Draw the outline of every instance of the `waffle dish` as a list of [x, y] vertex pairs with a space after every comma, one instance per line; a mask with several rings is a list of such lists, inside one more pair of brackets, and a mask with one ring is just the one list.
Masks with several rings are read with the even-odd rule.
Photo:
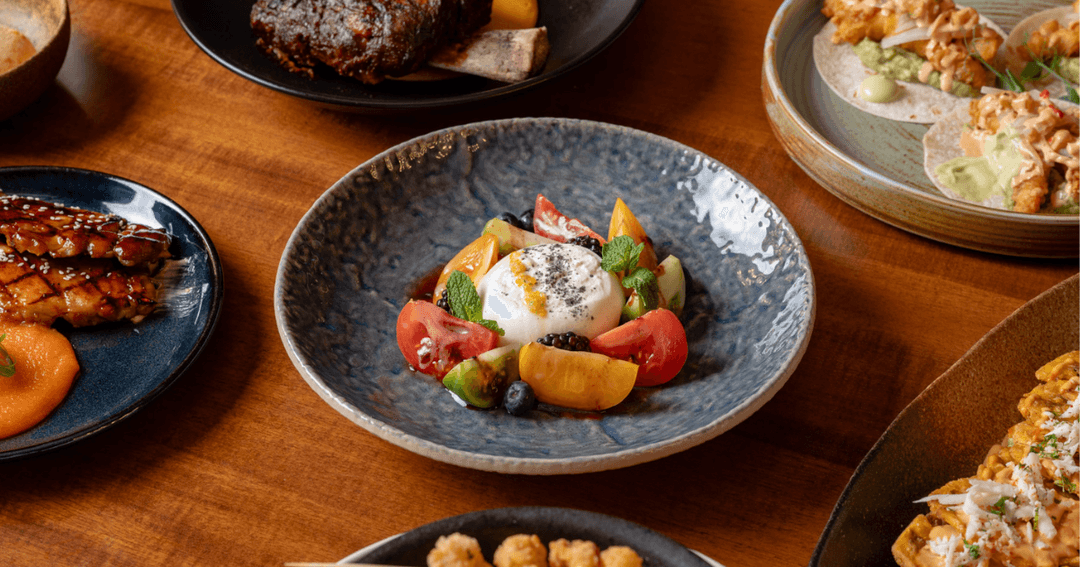
[[951, 481], [918, 502], [927, 502], [931, 511], [915, 518], [895, 542], [892, 549], [895, 560], [902, 567], [1006, 566], [1019, 567], [1077, 567], [1080, 563], [1078, 540], [1080, 521], [1077, 487], [1080, 476], [1078, 456], [1080, 402], [1078, 398], [1080, 351], [1074, 351], [1056, 358], [1035, 372], [1040, 383], [1020, 400], [1018, 408], [1025, 419], [1011, 427], [1002, 442], [993, 446], [973, 477]]

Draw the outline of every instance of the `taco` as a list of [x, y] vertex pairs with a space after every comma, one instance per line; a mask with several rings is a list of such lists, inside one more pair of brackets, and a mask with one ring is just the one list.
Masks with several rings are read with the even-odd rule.
[[1054, 98], [1066, 96], [1070, 87], [1075, 91], [1080, 77], [1080, 19], [1077, 12], [1080, 5], [1079, 1], [1069, 6], [1040, 11], [1022, 20], [1009, 34], [1002, 49], [1008, 68], [1015, 76], [1027, 79], [1033, 77], [1038, 77], [1025, 83], [1028, 88], [1047, 89]]
[[[970, 98], [978, 96], [983, 86], [996, 86], [996, 73], [985, 66], [998, 64], [998, 52], [1006, 34], [1001, 28], [969, 7], [956, 6], [951, 0], [826, 0], [821, 12], [831, 19], [814, 38], [813, 47], [815, 65], [826, 84], [841, 98], [864, 111], [893, 120], [920, 123], [932, 123], [968, 104]], [[864, 83], [874, 82], [884, 87], [884, 92]]]
[[995, 91], [971, 102], [967, 111], [958, 111], [933, 125], [924, 136], [924, 166], [927, 175], [944, 195], [957, 200], [976, 203], [989, 207], [1026, 213], [1053, 213], [1076, 214], [1080, 211], [1079, 130], [1080, 106], [1051, 98], [1048, 93]]

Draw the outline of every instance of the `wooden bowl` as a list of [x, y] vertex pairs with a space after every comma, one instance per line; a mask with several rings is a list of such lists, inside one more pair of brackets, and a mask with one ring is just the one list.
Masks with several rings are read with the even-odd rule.
[[0, 25], [17, 30], [27, 37], [33, 45], [37, 53], [17, 67], [0, 74], [0, 121], [8, 119], [38, 98], [54, 80], [64, 61], [70, 40], [70, 18], [67, 0], [4, 0], [0, 5]]

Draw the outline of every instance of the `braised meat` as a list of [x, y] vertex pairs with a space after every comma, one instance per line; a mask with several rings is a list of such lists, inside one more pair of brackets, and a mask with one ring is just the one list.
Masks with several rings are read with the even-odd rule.
[[154, 310], [157, 304], [157, 287], [144, 267], [129, 268], [118, 266], [114, 260], [106, 258], [51, 258], [18, 252], [9, 246], [0, 244], [0, 317], [49, 325], [61, 317], [77, 327], [130, 319], [137, 322]]
[[490, 20], [491, 0], [257, 0], [251, 11], [251, 25], [257, 37], [257, 46], [291, 71], [314, 77], [314, 66], [321, 62], [341, 74], [371, 84], [378, 83], [388, 76], [402, 76], [415, 71], [439, 48], [457, 43], [475, 32]]
[[127, 222], [123, 218], [65, 206], [27, 197], [0, 195], [0, 235], [4, 236], [8, 245], [18, 251], [38, 255], [49, 255], [55, 258], [65, 258], [85, 255], [94, 258], [114, 258], [125, 266], [143, 265], [168, 257], [169, 237], [165, 231]]

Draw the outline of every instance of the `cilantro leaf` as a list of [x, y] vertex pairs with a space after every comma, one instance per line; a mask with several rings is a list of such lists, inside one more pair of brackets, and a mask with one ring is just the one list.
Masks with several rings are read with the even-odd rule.
[[981, 554], [980, 551], [980, 547], [976, 544], [967, 542], [966, 539], [963, 542], [963, 546], [967, 549], [968, 553], [972, 560], [978, 560]]
[[644, 248], [644, 244], [635, 244], [633, 238], [629, 236], [623, 235], [615, 238], [603, 245], [601, 266], [605, 271], [614, 272], [619, 272], [631, 269], [637, 265], [640, 255]]
[[626, 276], [622, 280], [622, 286], [633, 289], [642, 300], [644, 311], [656, 309], [659, 305], [660, 296], [657, 277], [651, 270], [641, 267], [636, 267]]
[[482, 315], [482, 302], [469, 276], [456, 269], [449, 277], [446, 283], [446, 296], [451, 309], [451, 314], [461, 319], [479, 324], [501, 335], [505, 334], [495, 321], [484, 319]]
[[[9, 377], [14, 376], [16, 370], [15, 361], [3, 347], [2, 344], [0, 344], [0, 376]], [[6, 334], [0, 334], [0, 343], [1, 343], [6, 336]]]

